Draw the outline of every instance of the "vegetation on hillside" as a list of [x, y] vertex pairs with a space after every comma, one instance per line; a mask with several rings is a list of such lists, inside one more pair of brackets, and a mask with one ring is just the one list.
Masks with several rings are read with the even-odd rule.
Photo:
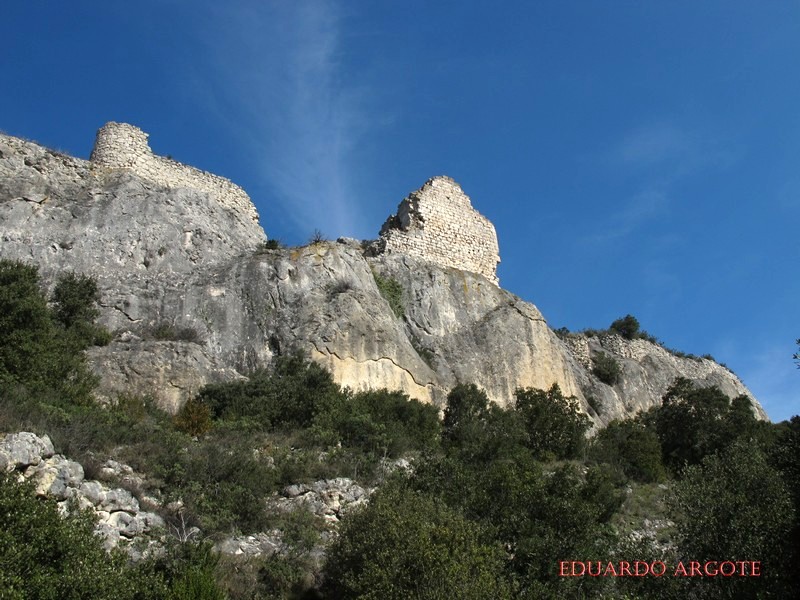
[[[282, 528], [288, 551], [245, 563], [212, 553], [209, 545], [178, 536], [161, 557], [131, 565], [118, 554], [106, 555], [85, 516], [60, 517], [53, 502], [36, 498], [30, 488], [6, 477], [0, 483], [0, 598], [18, 598], [87, 597], [152, 598], [642, 598], [789, 598], [800, 593], [794, 573], [800, 537], [800, 416], [778, 425], [755, 420], [747, 398], [729, 399], [716, 388], [706, 388], [678, 379], [665, 394], [661, 405], [634, 419], [614, 422], [588, 439], [590, 421], [560, 389], [518, 389], [505, 410], [494, 405], [476, 385], [459, 385], [449, 393], [441, 421], [437, 409], [388, 390], [356, 392], [338, 387], [326, 370], [298, 355], [281, 356], [269, 370], [253, 372], [247, 381], [208, 385], [174, 417], [158, 411], [146, 397], [124, 396], [105, 409], [91, 401], [94, 383], [81, 353], [89, 344], [107, 342], [108, 334], [95, 325], [97, 293], [92, 280], [73, 274], [62, 277], [48, 303], [34, 267], [0, 260], [0, 428], [4, 431], [28, 430], [52, 436], [57, 451], [83, 463], [90, 477], [100, 457], [115, 457], [146, 476], [145, 488], [132, 491], [183, 503], [179, 514], [163, 514], [184, 529], [197, 525], [205, 538]], [[278, 515], [268, 513], [264, 499], [288, 484], [342, 476], [379, 487], [367, 506], [348, 515], [330, 546], [320, 579], [308, 575], [316, 570], [312, 550], [328, 527], [310, 514]], [[637, 561], [664, 561], [669, 570], [665, 577], [563, 577], [561, 561]], [[672, 572], [682, 561], [761, 561], [761, 577], [672, 577]], [[386, 472], [387, 458], [411, 458], [412, 472]], [[629, 334], [637, 329], [627, 322], [619, 324]]]

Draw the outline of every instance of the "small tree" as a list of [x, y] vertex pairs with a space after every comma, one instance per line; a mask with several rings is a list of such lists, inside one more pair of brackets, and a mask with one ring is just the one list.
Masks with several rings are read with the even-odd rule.
[[621, 374], [621, 369], [618, 361], [612, 356], [604, 352], [600, 352], [592, 358], [594, 364], [592, 371], [602, 382], [613, 386], [618, 382]]
[[[702, 598], [782, 598], [797, 597], [797, 586], [791, 559], [792, 548], [783, 547], [792, 527], [794, 512], [790, 495], [778, 471], [771, 467], [758, 447], [742, 439], [722, 453], [708, 456], [699, 464], [687, 468], [683, 479], [677, 484], [673, 504], [673, 518], [677, 522], [679, 534], [679, 549], [684, 556], [703, 562], [710, 560], [760, 560], [762, 576], [721, 578], [709, 589], [709, 581], [688, 581], [702, 588]], [[684, 597], [696, 597], [689, 593]]]
[[464, 599], [509, 598], [511, 593], [503, 576], [503, 552], [499, 545], [484, 544], [481, 527], [440, 501], [398, 485], [390, 485], [375, 494], [366, 508], [345, 521], [339, 537], [328, 553], [325, 584], [326, 598], [356, 598], [388, 600], [456, 598]]
[[626, 316], [616, 320], [610, 325], [609, 330], [616, 333], [629, 340], [635, 339], [638, 335], [640, 331], [640, 325], [637, 319], [628, 313]]
[[535, 457], [540, 459], [557, 458], [573, 458], [578, 456], [584, 447], [586, 433], [591, 423], [589, 417], [582, 412], [575, 396], [565, 397], [556, 383], [547, 391], [532, 388], [518, 389], [515, 393], [516, 401], [515, 412], [521, 416], [528, 434], [528, 445]]

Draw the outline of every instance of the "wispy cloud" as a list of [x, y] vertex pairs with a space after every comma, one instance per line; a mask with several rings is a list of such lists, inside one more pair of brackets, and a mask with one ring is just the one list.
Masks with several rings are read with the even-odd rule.
[[201, 26], [212, 69], [207, 81], [205, 101], [240, 137], [249, 153], [257, 178], [267, 195], [267, 205], [259, 208], [269, 232], [270, 213], [281, 212], [278, 218], [288, 221], [297, 235], [306, 237], [316, 227], [328, 235], [360, 235], [366, 231], [354, 201], [351, 178], [356, 168], [353, 150], [368, 126], [363, 91], [348, 81], [341, 59], [343, 16], [336, 2], [329, 0], [295, 0], [291, 2], [257, 1], [209, 6]]
[[660, 186], [655, 185], [650, 188], [641, 190], [619, 209], [611, 215], [603, 227], [599, 227], [596, 232], [588, 236], [586, 241], [592, 244], [614, 241], [626, 237], [653, 219], [663, 214], [669, 207], [669, 199], [665, 192]]
[[780, 421], [800, 413], [800, 373], [790, 358], [797, 348], [791, 344], [791, 339], [784, 344], [767, 346], [759, 348], [747, 348], [738, 362], [745, 364], [737, 370], [743, 381], [759, 400], [773, 421]]
[[736, 144], [726, 143], [709, 134], [681, 126], [669, 120], [661, 120], [637, 127], [624, 134], [618, 144], [610, 153], [611, 162], [619, 165], [626, 169], [648, 170], [656, 168], [662, 181], [676, 179], [701, 168], [729, 166], [741, 156], [741, 150]]

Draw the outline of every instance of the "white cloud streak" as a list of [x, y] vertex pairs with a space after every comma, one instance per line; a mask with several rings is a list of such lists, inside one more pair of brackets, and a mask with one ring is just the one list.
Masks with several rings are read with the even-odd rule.
[[356, 167], [353, 151], [367, 126], [362, 92], [346, 82], [341, 57], [342, 15], [335, 2], [323, 0], [297, 0], [290, 2], [271, 1], [228, 3], [218, 8], [209, 6], [202, 24], [202, 34], [212, 67], [205, 100], [214, 113], [238, 134], [251, 158], [257, 177], [267, 196], [259, 208], [268, 233], [270, 221], [276, 217], [289, 222], [296, 235], [308, 237], [315, 228], [330, 236], [365, 234], [366, 229], [355, 204], [350, 178]]

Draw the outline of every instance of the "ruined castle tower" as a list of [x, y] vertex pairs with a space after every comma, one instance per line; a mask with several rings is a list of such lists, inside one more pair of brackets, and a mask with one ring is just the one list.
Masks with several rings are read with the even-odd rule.
[[225, 207], [232, 210], [257, 223], [259, 218], [255, 207], [246, 192], [240, 187], [227, 179], [168, 158], [155, 155], [148, 144], [148, 134], [137, 127], [125, 123], [109, 122], [98, 131], [95, 144], [90, 160], [96, 166], [115, 169], [128, 169], [143, 178], [164, 186], [173, 188], [184, 187], [199, 190], [207, 193]]
[[400, 203], [396, 214], [389, 217], [382, 227], [378, 244], [379, 251], [389, 253], [396, 252], [418, 257], [437, 264], [483, 275], [495, 285], [500, 285], [495, 271], [500, 260], [496, 231], [491, 222], [473, 208], [470, 199], [453, 179], [445, 176], [438, 176], [429, 180], [418, 190], [412, 193]]

